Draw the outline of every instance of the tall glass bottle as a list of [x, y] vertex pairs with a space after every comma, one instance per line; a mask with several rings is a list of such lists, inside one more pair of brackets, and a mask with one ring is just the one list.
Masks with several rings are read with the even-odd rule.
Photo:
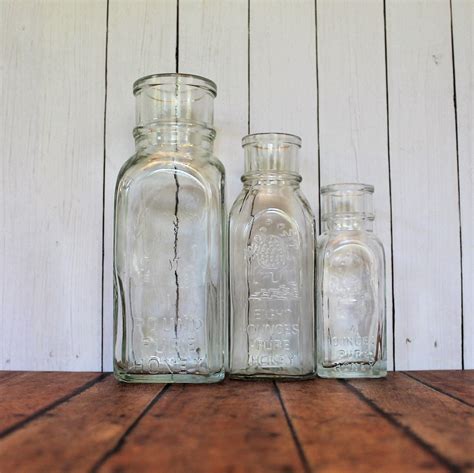
[[386, 326], [385, 263], [383, 246], [371, 229], [374, 218], [372, 200], [374, 189], [371, 185], [357, 184], [335, 184], [321, 188], [322, 220], [326, 228], [318, 240], [317, 285], [317, 372], [319, 376], [328, 378], [381, 377], [386, 376]]
[[134, 130], [137, 153], [125, 163], [118, 175], [115, 200], [114, 263], [114, 373], [119, 380], [130, 382], [185, 382], [195, 383], [220, 381], [224, 376], [225, 335], [224, 331], [226, 290], [224, 248], [225, 238], [224, 167], [213, 154], [213, 101], [216, 95], [216, 85], [203, 77], [181, 74], [159, 74], [141, 78], [134, 84], [137, 124]]
[[245, 173], [242, 178], [244, 188], [232, 207], [229, 226], [231, 337], [230, 374], [235, 378], [301, 378], [312, 376], [315, 371], [314, 287], [314, 242], [315, 232], [314, 217], [308, 203], [300, 190], [301, 177], [298, 173], [298, 152], [301, 145], [301, 139], [294, 135], [274, 133], [248, 135], [243, 140], [245, 159]]

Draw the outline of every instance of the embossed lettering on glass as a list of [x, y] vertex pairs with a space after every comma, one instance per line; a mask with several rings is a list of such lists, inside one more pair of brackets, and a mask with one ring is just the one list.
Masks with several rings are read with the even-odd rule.
[[374, 190], [372, 186], [361, 184], [336, 184], [323, 187], [321, 191], [322, 218], [325, 228], [318, 240], [317, 251], [317, 349], [317, 375], [328, 378], [381, 377], [386, 376], [386, 328], [385, 263], [383, 246], [371, 229], [374, 218], [372, 199]]
[[225, 233], [224, 169], [219, 160], [213, 156], [213, 101], [216, 95], [216, 85], [202, 77], [180, 74], [160, 74], [141, 78], [134, 84], [137, 124], [134, 130], [136, 154], [125, 163], [118, 176], [115, 201], [114, 268], [114, 373], [119, 380], [130, 382], [215, 382], [224, 377], [226, 287], [225, 272]]
[[287, 134], [267, 133], [246, 136], [243, 140], [245, 159], [245, 173], [242, 178], [243, 190], [236, 200], [230, 213], [229, 228], [231, 331], [230, 374], [236, 378], [301, 378], [312, 376], [315, 371], [314, 280], [314, 246], [315, 230], [314, 217], [308, 203], [300, 190], [301, 177], [298, 173], [298, 152], [301, 145], [300, 137]]

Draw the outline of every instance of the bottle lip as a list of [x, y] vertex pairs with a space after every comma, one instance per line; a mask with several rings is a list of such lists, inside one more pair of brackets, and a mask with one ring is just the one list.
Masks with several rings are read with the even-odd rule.
[[166, 85], [179, 83], [185, 85], [201, 88], [207, 91], [216, 97], [217, 93], [217, 86], [213, 81], [204, 77], [192, 74], [184, 73], [158, 73], [141, 77], [134, 82], [133, 87], [133, 92], [135, 96], [141, 90], [146, 87], [150, 87], [162, 85]]
[[321, 218], [322, 222], [327, 222], [331, 220], [342, 219], [353, 219], [355, 218], [372, 221], [375, 220], [375, 213], [371, 212], [325, 212], [327, 213], [322, 213]]
[[279, 144], [295, 145], [301, 148], [302, 142], [301, 138], [298, 136], [293, 134], [278, 132], [264, 132], [262, 133], [255, 133], [247, 135], [242, 138], [242, 147], [249, 145], [254, 145], [260, 142], [276, 142]]
[[244, 173], [241, 177], [241, 181], [245, 183], [245, 182], [254, 180], [271, 181], [286, 181], [290, 180], [299, 183], [302, 181], [302, 176], [296, 172], [288, 171], [269, 170], [267, 171], [251, 171]]
[[337, 183], [324, 186], [321, 189], [321, 194], [351, 194], [370, 193], [374, 193], [374, 186], [372, 185], [360, 183]]

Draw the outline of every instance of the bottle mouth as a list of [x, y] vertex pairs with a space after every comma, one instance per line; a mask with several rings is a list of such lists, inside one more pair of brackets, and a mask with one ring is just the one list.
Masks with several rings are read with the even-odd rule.
[[164, 124], [172, 122], [179, 123], [185, 123], [192, 126], [201, 126], [205, 128], [213, 128], [213, 103], [216, 96], [216, 85], [211, 81], [203, 77], [187, 74], [171, 73], [167, 74], [156, 74], [144, 77], [135, 82], [134, 87], [136, 114], [136, 127], [143, 127]]
[[271, 132], [269, 133], [256, 133], [245, 136], [242, 140], [242, 145], [244, 149], [245, 161], [245, 174], [265, 172], [277, 172], [298, 174], [298, 153], [301, 146], [301, 138], [292, 134]]
[[292, 134], [276, 132], [266, 132], [264, 133], [256, 133], [247, 135], [242, 138], [242, 148], [250, 145], [254, 146], [258, 148], [266, 149], [277, 146], [280, 148], [284, 148], [286, 144], [286, 146], [296, 146], [301, 149], [302, 141], [299, 136]]
[[180, 85], [199, 88], [202, 89], [216, 97], [217, 93], [217, 86], [213, 81], [204, 77], [192, 74], [182, 73], [161, 73], [144, 76], [140, 78], [133, 83], [133, 92], [135, 96], [143, 89], [149, 87], [176, 85]]

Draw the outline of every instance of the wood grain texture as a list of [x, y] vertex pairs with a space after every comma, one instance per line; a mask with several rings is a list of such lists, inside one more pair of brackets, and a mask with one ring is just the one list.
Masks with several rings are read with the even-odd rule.
[[436, 375], [431, 381], [458, 393], [472, 389], [472, 372], [434, 372], [389, 373], [387, 380], [342, 381], [317, 379], [296, 383], [248, 382], [228, 381], [215, 385], [127, 385], [116, 382], [110, 374], [76, 373], [20, 373], [0, 381], [0, 421], [18, 413], [22, 418], [14, 428], [0, 433], [0, 471], [28, 472], [139, 471], [216, 473], [291, 472], [371, 472], [472, 471], [473, 408], [410, 377], [425, 378]]
[[391, 212], [389, 186], [390, 182], [387, 134], [387, 106], [386, 102], [383, 3], [369, 0], [357, 1], [318, 0], [317, 5], [318, 28], [319, 111], [320, 123], [320, 163], [321, 185], [344, 182], [361, 182], [375, 185], [374, 208], [376, 216], [374, 231], [383, 243], [386, 255], [387, 322], [387, 342], [388, 368], [393, 369], [392, 305]]
[[386, 6], [388, 80], [390, 127], [391, 172], [393, 217], [395, 315], [396, 369], [444, 369], [461, 367], [461, 300], [459, 230], [455, 125], [453, 99], [452, 60], [450, 44], [450, 19], [449, 2], [440, 0], [426, 1], [409, 1], [387, 0]]
[[313, 0], [297, 0], [290, 2], [283, 0], [259, 0], [250, 2], [250, 129], [250, 133], [265, 132], [284, 132], [296, 134], [302, 138], [302, 148], [300, 154], [300, 173], [303, 178], [302, 189], [318, 219], [318, 160], [317, 115], [315, 3]]
[[385, 380], [374, 380], [369, 383], [364, 380], [352, 380], [348, 383], [353, 386], [367, 399], [374, 403], [381, 411], [390, 416], [396, 418], [397, 422], [434, 452], [438, 454], [452, 467], [458, 467], [466, 471], [474, 466], [474, 452], [472, 448], [474, 440], [474, 409], [450, 397], [435, 391], [402, 373], [394, 373]]
[[474, 368], [474, 218], [474, 76], [474, 3], [470, 0], [452, 0], [452, 7], [453, 45], [455, 72], [457, 115], [458, 145], [459, 175], [462, 249], [463, 261], [463, 297], [464, 341], [464, 368]]
[[300, 472], [304, 470], [272, 382], [250, 383], [227, 381], [221, 384], [193, 386], [173, 385], [128, 436], [120, 449], [105, 462], [99, 471], [111, 472], [124, 471], [154, 471], [159, 460], [160, 471], [178, 473], [225, 472], [241, 473], [256, 472]]
[[474, 407], [474, 370], [466, 370], [464, 371], [447, 372], [445, 371], [415, 371], [407, 372], [406, 374], [413, 377], [437, 390], [439, 390], [445, 393], [461, 400], [469, 404]]
[[16, 376], [22, 372], [19, 371], [1, 371], [0, 374], [0, 380], [2, 381]]
[[2, 471], [53, 472], [80, 472], [89, 471], [109, 449], [113, 449], [124, 433], [153, 400], [164, 386], [160, 385], [120, 385], [109, 375], [105, 380], [95, 384], [86, 391], [76, 396], [69, 401], [60, 405], [43, 416], [34, 420], [21, 429], [0, 440], [0, 464]]
[[100, 370], [101, 344], [101, 275], [102, 165], [105, 29], [106, 1], [0, 1], [0, 67], [2, 71], [0, 98], [0, 142], [2, 146], [0, 200], [0, 226], [2, 230], [2, 243], [0, 247], [0, 369]]
[[215, 102], [215, 126], [217, 134], [215, 145], [215, 155], [223, 162], [226, 169], [227, 201], [229, 209], [242, 187], [240, 177], [243, 172], [243, 152], [241, 146], [241, 138], [247, 134], [247, 95], [248, 91], [247, 70], [248, 65], [247, 56], [248, 16], [247, 2], [227, 0], [221, 1], [191, 0], [179, 0], [179, 72], [191, 73], [207, 77], [216, 82], [218, 90]]
[[104, 286], [103, 369], [112, 370], [113, 320], [113, 214], [115, 183], [119, 170], [135, 151], [134, 140], [132, 134], [135, 123], [135, 102], [132, 90], [133, 81], [143, 76], [156, 73], [174, 72], [176, 68], [175, 58], [176, 40], [176, 0], [147, 0], [136, 2], [125, 0], [109, 0], [107, 84], [106, 140], [105, 185]]
[[282, 398], [300, 441], [313, 471], [322, 472], [367, 472], [374, 471], [393, 472], [426, 470], [433, 471], [449, 471], [434, 456], [415, 443], [400, 429], [349, 390], [342, 381], [316, 379], [302, 383], [278, 383]]
[[23, 372], [9, 378], [2, 378], [0, 385], [0, 397], [1, 401], [0, 410], [0, 435], [14, 426], [20, 423], [30, 416], [45, 409], [60, 398], [71, 395], [76, 391], [99, 377], [98, 373], [39, 373]]

